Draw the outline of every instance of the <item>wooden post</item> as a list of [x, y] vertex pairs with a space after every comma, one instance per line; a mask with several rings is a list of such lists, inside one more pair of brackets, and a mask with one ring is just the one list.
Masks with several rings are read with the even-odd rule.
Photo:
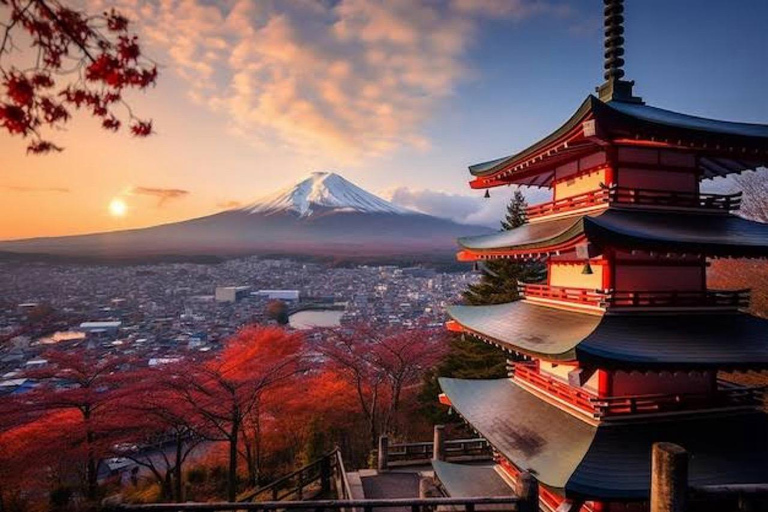
[[444, 425], [434, 425], [433, 448], [433, 460], [445, 460], [445, 448], [444, 429]]
[[325, 456], [321, 461], [320, 473], [321, 483], [321, 490], [325, 498], [331, 489], [331, 460], [330, 456]]
[[539, 512], [539, 493], [537, 480], [529, 472], [522, 472], [517, 476], [516, 488], [515, 490], [517, 495], [520, 500], [518, 507], [519, 512]]
[[389, 449], [388, 436], [384, 435], [379, 437], [378, 452], [378, 471], [386, 471], [388, 468], [388, 455]]
[[688, 453], [680, 446], [670, 443], [655, 443], [652, 448], [651, 500], [651, 512], [686, 512], [687, 508], [688, 478]]

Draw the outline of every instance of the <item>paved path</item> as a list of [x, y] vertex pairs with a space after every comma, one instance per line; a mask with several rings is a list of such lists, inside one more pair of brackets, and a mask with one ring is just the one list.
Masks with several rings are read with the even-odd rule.
[[[414, 472], [389, 472], [378, 474], [374, 476], [363, 476], [361, 479], [365, 498], [370, 499], [415, 498], [419, 497], [419, 485], [420, 477], [418, 473]], [[390, 508], [382, 508], [376, 510], [382, 512], [393, 512], [410, 511], [410, 507], [392, 507]]]

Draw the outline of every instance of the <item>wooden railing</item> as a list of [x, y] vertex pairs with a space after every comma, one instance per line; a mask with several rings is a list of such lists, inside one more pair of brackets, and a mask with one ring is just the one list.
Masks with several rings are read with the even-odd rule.
[[545, 299], [569, 302], [585, 305], [601, 307], [605, 306], [606, 292], [602, 290], [594, 290], [579, 288], [560, 287], [538, 284], [528, 284], [522, 283], [517, 286], [525, 298], [534, 298]]
[[746, 289], [739, 290], [718, 290], [684, 291], [611, 291], [605, 294], [605, 306], [610, 307], [704, 307], [727, 308], [741, 308], [749, 306], [750, 298], [750, 290]]
[[[491, 457], [491, 449], [487, 441], [481, 438], [475, 438], [471, 439], [445, 440], [444, 452], [445, 460], [454, 460], [466, 457]], [[390, 463], [407, 462], [418, 462], [432, 459], [434, 456], [434, 442], [416, 442], [414, 443], [402, 443], [389, 445], [388, 459]]]
[[609, 189], [599, 189], [569, 197], [529, 207], [526, 210], [526, 218], [531, 219], [567, 212], [604, 204], [609, 201], [610, 193]]
[[582, 389], [571, 386], [567, 383], [559, 381], [553, 377], [540, 373], [535, 364], [521, 363], [515, 363], [511, 369], [516, 379], [530, 383], [536, 388], [564, 401], [588, 413], [592, 414], [596, 411], [593, 401], [597, 396]]
[[526, 209], [526, 215], [529, 220], [588, 208], [608, 203], [614, 203], [620, 205], [630, 205], [665, 208], [685, 208], [711, 210], [726, 212], [734, 211], [740, 208], [742, 200], [742, 193], [724, 194], [695, 193], [636, 188], [620, 187], [612, 185], [580, 194], [532, 206]]
[[337, 494], [341, 497], [352, 497], [340, 452], [338, 448], [324, 456], [277, 480], [266, 486], [262, 487], [240, 499], [241, 503], [256, 501], [266, 498], [272, 501], [279, 501], [288, 498], [303, 500], [308, 492], [315, 496], [331, 492], [331, 483], [335, 480]]
[[596, 290], [580, 288], [559, 287], [539, 284], [524, 284], [520, 283], [519, 288], [522, 295], [527, 298], [552, 300], [603, 308], [722, 308], [735, 309], [748, 307], [750, 302], [750, 289], [730, 290], [672, 291], [630, 291]]
[[[409, 510], [413, 512], [444, 510], [463, 510], [467, 512], [473, 512], [486, 506], [497, 512], [534, 512], [535, 508], [526, 500], [516, 497], [488, 497], [377, 499], [345, 500], [287, 501], [257, 502], [243, 503], [218, 502], [204, 503], [164, 503], [137, 505], [118, 505], [112, 510], [125, 511], [193, 512], [252, 511], [293, 510], [334, 511], [360, 510], [364, 512], [372, 512], [377, 509], [398, 510]], [[534, 506], [538, 506], [537, 499]]]
[[750, 407], [762, 404], [766, 387], [743, 387], [730, 386], [722, 387], [711, 393], [689, 394], [655, 394], [632, 396], [617, 396], [591, 399], [598, 417], [605, 417], [632, 414], [645, 414], [688, 410], [746, 406]]
[[741, 192], [730, 194], [715, 194], [682, 192], [647, 189], [618, 187], [614, 186], [604, 189], [609, 191], [610, 197], [609, 202], [625, 205], [636, 205], [660, 207], [705, 209], [718, 210], [728, 212], [736, 210], [741, 206], [742, 196]]

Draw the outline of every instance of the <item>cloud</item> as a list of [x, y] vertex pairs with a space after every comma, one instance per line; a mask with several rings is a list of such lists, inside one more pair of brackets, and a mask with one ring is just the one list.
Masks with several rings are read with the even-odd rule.
[[228, 201], [224, 201], [217, 203], [217, 207], [227, 210], [230, 210], [237, 209], [243, 206], [243, 203], [239, 201], [234, 200], [230, 200]]
[[157, 206], [161, 207], [168, 201], [185, 197], [190, 193], [189, 191], [180, 189], [164, 188], [158, 188], [138, 186], [130, 189], [127, 195], [140, 196], [149, 196], [158, 198]]
[[[474, 195], [460, 194], [454, 194], [438, 191], [400, 187], [381, 194], [395, 204], [427, 214], [452, 220], [460, 223], [482, 225], [497, 228], [504, 215], [506, 207], [516, 187], [493, 190], [489, 199], [484, 198], [484, 192], [478, 190]], [[521, 187], [529, 205], [551, 199], [548, 191], [533, 188]]]
[[68, 193], [72, 191], [69, 188], [61, 187], [51, 187], [29, 186], [5, 185], [1, 188], [15, 192], [27, 193], [32, 192], [43, 192], [64, 193]]
[[465, 59], [466, 50], [473, 42], [483, 19], [521, 20], [536, 15], [564, 16], [570, 11], [564, 3], [556, 4], [541, 0], [346, 0], [324, 1], [294, 0], [231, 0], [216, 3], [206, 0], [88, 0], [93, 10], [116, 6], [132, 17], [150, 45], [170, 62], [170, 67], [189, 83], [189, 98], [227, 117], [231, 131], [263, 147], [284, 147], [304, 154], [339, 161], [355, 161], [362, 157], [379, 155], [404, 147], [426, 149], [430, 144], [421, 132], [422, 126], [440, 102], [451, 95], [459, 82], [470, 74]]

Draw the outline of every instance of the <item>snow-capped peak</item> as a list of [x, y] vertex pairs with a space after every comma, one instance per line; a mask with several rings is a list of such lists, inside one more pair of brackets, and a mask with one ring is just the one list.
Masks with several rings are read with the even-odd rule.
[[339, 175], [331, 172], [312, 172], [310, 177], [292, 186], [260, 199], [241, 209], [249, 213], [272, 214], [282, 212], [293, 211], [302, 216], [310, 216], [315, 210], [339, 210], [376, 213], [408, 214], [413, 212], [389, 202], [374, 195], [353, 184]]

